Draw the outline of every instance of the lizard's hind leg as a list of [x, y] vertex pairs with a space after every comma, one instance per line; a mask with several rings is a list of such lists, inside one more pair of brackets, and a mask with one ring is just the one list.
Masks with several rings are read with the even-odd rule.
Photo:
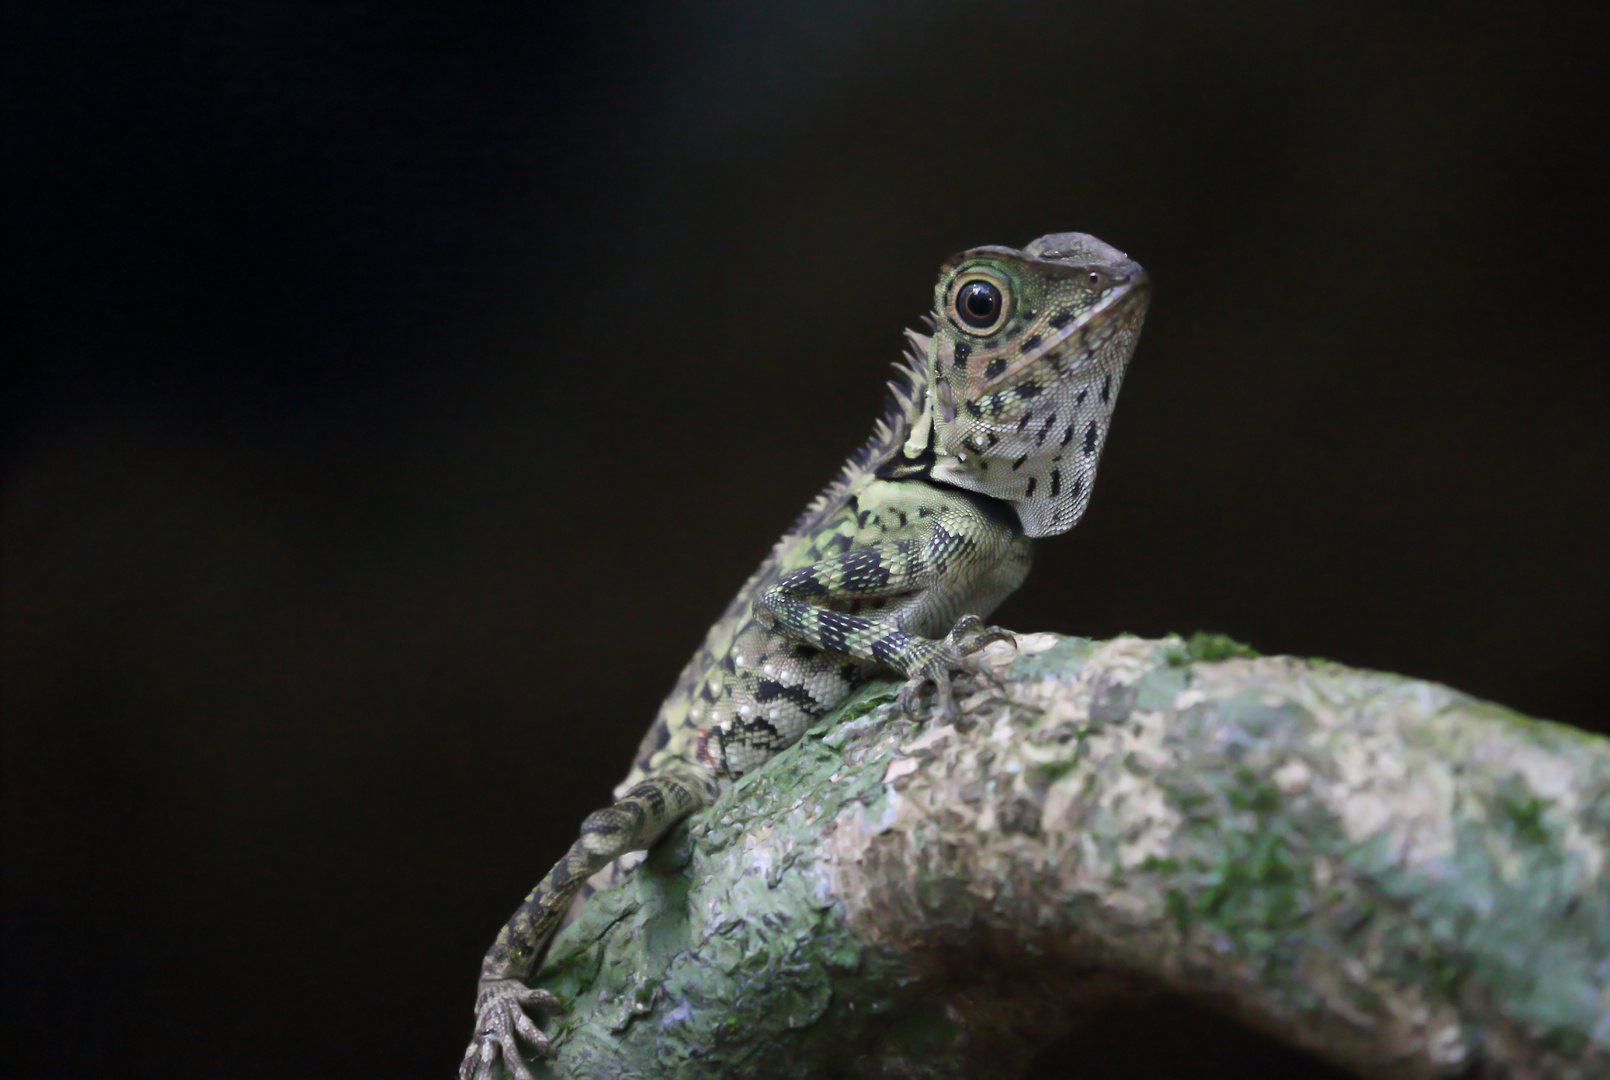
[[460, 1080], [490, 1078], [499, 1056], [517, 1080], [532, 1080], [515, 1043], [516, 1032], [542, 1056], [551, 1052], [549, 1040], [524, 1011], [524, 1007], [560, 1008], [559, 1000], [547, 991], [526, 987], [521, 980], [534, 971], [574, 899], [589, 877], [621, 855], [649, 847], [682, 817], [712, 802], [716, 789], [713, 778], [689, 772], [656, 775], [636, 784], [610, 806], [592, 813], [582, 824], [580, 836], [508, 920], [484, 959], [476, 1008], [476, 1033], [460, 1067]]

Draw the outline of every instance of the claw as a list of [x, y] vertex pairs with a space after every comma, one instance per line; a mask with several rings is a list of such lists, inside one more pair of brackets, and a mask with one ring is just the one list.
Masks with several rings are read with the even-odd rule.
[[922, 676], [918, 676], [910, 679], [900, 687], [897, 698], [897, 703], [903, 714], [909, 719], [918, 720], [918, 698], [924, 687], [929, 680]]
[[961, 655], [969, 655], [996, 641], [1010, 641], [1016, 648], [1016, 635], [1002, 627], [985, 626], [979, 616], [967, 614], [959, 618], [949, 635], [948, 640]]
[[[997, 641], [1008, 641], [1016, 648], [1017, 642], [1015, 634], [1003, 628], [983, 625], [982, 620], [974, 615], [964, 615], [953, 628], [949, 640], [960, 656], [968, 656]], [[972, 674], [981, 677], [1000, 693], [1005, 691], [1005, 683], [991, 665], [978, 661], [968, 661], [957, 666]]]

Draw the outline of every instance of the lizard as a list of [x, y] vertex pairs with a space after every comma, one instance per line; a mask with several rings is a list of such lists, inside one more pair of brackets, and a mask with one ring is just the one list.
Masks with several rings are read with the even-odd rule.
[[680, 819], [713, 802], [723, 782], [755, 768], [790, 745], [866, 680], [888, 670], [904, 677], [897, 704], [913, 716], [931, 687], [934, 711], [948, 719], [957, 715], [953, 678], [994, 675], [973, 653], [1012, 634], [982, 621], [1027, 578], [1033, 539], [1069, 531], [1088, 504], [1122, 378], [1138, 341], [1152, 286], [1141, 265], [1086, 233], [1041, 236], [1022, 250], [986, 245], [955, 254], [940, 268], [926, 334], [907, 330], [909, 349], [889, 385], [888, 405], [870, 437], [785, 533], [710, 630], [660, 709], [612, 803], [583, 820], [579, 837], [507, 921], [483, 961], [476, 1003], [476, 1032], [460, 1067], [460, 1080], [490, 1080], [500, 1059], [517, 1080], [532, 1080], [516, 1037], [544, 1057], [554, 1050], [526, 1009], [560, 1009], [552, 992], [524, 985], [590, 880], [651, 846]]

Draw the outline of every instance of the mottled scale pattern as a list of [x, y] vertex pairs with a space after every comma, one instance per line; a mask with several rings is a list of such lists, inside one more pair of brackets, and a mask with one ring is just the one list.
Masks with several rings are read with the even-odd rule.
[[982, 246], [954, 256], [940, 269], [929, 334], [907, 332], [911, 348], [891, 385], [889, 408], [869, 440], [787, 531], [716, 622], [664, 702], [611, 806], [588, 816], [575, 843], [507, 922], [483, 962], [474, 1037], [461, 1068], [461, 1080], [490, 1077], [500, 1062], [519, 1080], [529, 1079], [516, 1037], [542, 1055], [549, 1041], [525, 1010], [559, 1007], [552, 995], [523, 985], [590, 878], [622, 867], [682, 817], [713, 800], [723, 780], [749, 771], [794, 742], [862, 682], [883, 671], [903, 676], [900, 705], [913, 712], [931, 690], [935, 712], [954, 716], [953, 679], [988, 674], [971, 653], [1010, 634], [981, 622], [1029, 573], [1032, 538], [1068, 531], [1087, 506], [1118, 390], [1140, 332], [1151, 289], [1141, 266], [1092, 236], [1067, 232], [1043, 237], [1022, 250]]

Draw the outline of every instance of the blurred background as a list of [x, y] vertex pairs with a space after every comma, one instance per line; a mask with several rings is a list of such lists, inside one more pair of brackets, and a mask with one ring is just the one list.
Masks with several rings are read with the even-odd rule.
[[[1099, 636], [1219, 630], [1260, 648], [1429, 677], [1536, 715], [1599, 730], [1610, 632], [1606, 132], [1610, 16], [1603, 4], [745, 2], [538, 5], [381, 2], [86, 3], [9, 3], [2, 17], [5, 324], [3, 602], [5, 1071], [12, 1076], [446, 1077], [468, 1040], [477, 963], [500, 924], [620, 778], [663, 693], [733, 590], [871, 426], [901, 335], [928, 308], [935, 269], [956, 249], [1090, 231], [1146, 264], [1157, 291], [1087, 520], [1071, 535], [1040, 544], [1032, 582], [999, 613], [1007, 626]], [[1335, 1075], [1218, 1019], [1167, 1004], [1052, 1048], [1036, 1074], [1241, 1076], [1253, 1066]]]

